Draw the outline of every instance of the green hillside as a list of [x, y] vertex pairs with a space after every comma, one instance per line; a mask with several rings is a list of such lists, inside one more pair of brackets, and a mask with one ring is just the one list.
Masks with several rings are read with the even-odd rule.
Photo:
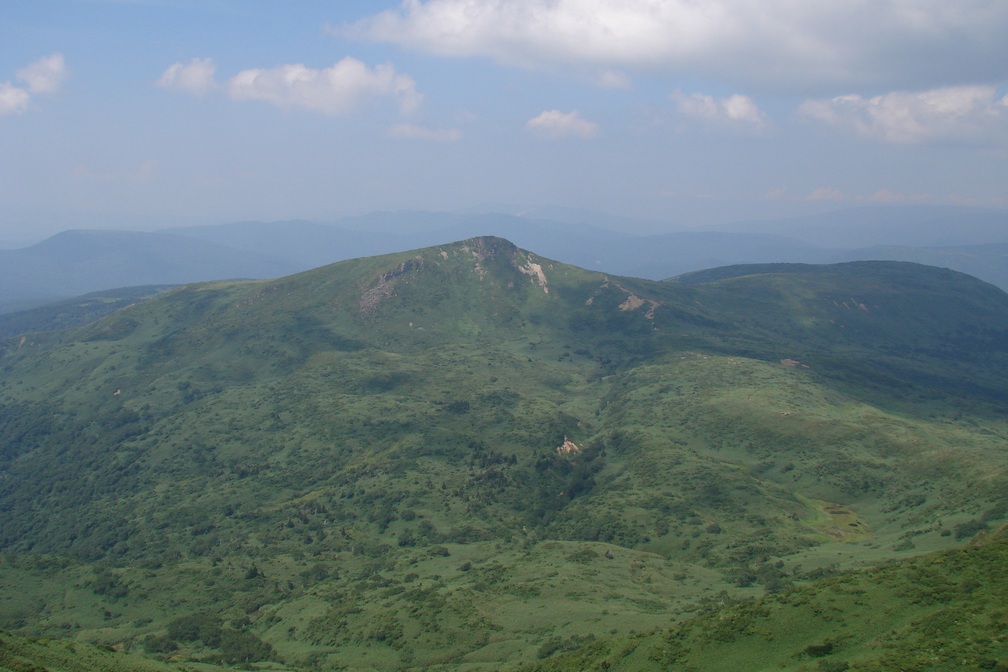
[[[17, 635], [6, 631], [0, 631], [0, 669], [12, 672], [127, 672], [178, 672], [179, 666], [157, 661], [140, 655], [124, 653], [108, 646], [101, 647], [75, 641], [39, 639]], [[208, 670], [215, 669], [209, 666], [201, 666]]]
[[526, 667], [524, 672], [560, 672], [598, 669], [614, 671], [677, 670], [821, 670], [875, 672], [894, 670], [1008, 670], [1008, 539], [1003, 530], [993, 538], [985, 538], [970, 546], [822, 580], [778, 594], [716, 608], [667, 630], [620, 638], [602, 638], [585, 643], [569, 640], [553, 640], [539, 654], [548, 660]]
[[1008, 295], [966, 275], [912, 264], [860, 263], [821, 267], [754, 267], [686, 281], [655, 282], [607, 276], [543, 259], [498, 238], [481, 238], [407, 253], [349, 261], [272, 281], [209, 283], [179, 288], [72, 331], [20, 335], [3, 342], [0, 364], [0, 626], [20, 634], [89, 642], [172, 661], [325, 669], [508, 669], [587, 641], [667, 628], [723, 602], [771, 594], [838, 572], [958, 546], [1005, 519], [1008, 504], [1006, 378], [1008, 371]]

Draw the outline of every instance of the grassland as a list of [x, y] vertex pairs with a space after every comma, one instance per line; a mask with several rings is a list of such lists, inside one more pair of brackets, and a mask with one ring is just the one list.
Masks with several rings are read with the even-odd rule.
[[718, 607], [669, 629], [622, 638], [606, 638], [586, 643], [561, 642], [547, 660], [524, 668], [528, 672], [561, 672], [567, 670], [725, 670], [729, 669], [870, 671], [903, 670], [1008, 670], [1008, 609], [1008, 540], [1003, 529], [963, 548], [898, 562], [890, 562], [870, 570], [846, 573], [771, 595]]
[[[837, 574], [876, 566], [954, 549], [1004, 521], [1008, 507], [1004, 383], [1008, 360], [1008, 295], [966, 276], [902, 263], [745, 269], [663, 283], [609, 277], [542, 259], [493, 238], [346, 263], [267, 282], [211, 283], [180, 288], [70, 332], [24, 334], [5, 341], [0, 359], [0, 626], [19, 634], [94, 644], [176, 663], [319, 669], [499, 669], [556, 660], [561, 667], [580, 659], [612, 663], [613, 647], [633, 646], [637, 658], [664, 633], [701, 626], [717, 608], [748, 609]], [[856, 628], [841, 640], [866, 661], [873, 641]], [[817, 656], [794, 663], [815, 670]]]

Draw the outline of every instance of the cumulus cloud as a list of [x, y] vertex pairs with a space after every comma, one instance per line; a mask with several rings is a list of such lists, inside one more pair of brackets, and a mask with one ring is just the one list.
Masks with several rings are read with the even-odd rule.
[[245, 69], [220, 85], [215, 79], [216, 65], [212, 59], [193, 59], [187, 63], [174, 63], [166, 69], [157, 82], [159, 86], [171, 90], [199, 95], [220, 88], [233, 100], [261, 100], [284, 109], [300, 108], [332, 115], [348, 113], [369, 99], [389, 98], [395, 101], [403, 113], [412, 112], [420, 104], [422, 97], [416, 90], [414, 81], [410, 77], [397, 73], [391, 65], [379, 65], [373, 68], [352, 57], [346, 57], [328, 68], [316, 69], [300, 64], [286, 64], [270, 68]]
[[68, 73], [61, 53], [55, 53], [40, 59], [17, 71], [17, 78], [27, 84], [29, 94], [51, 94], [57, 92]]
[[533, 67], [569, 64], [592, 67], [683, 72], [719, 77], [737, 84], [811, 90], [842, 84], [851, 87], [939, 86], [964, 81], [1003, 81], [1008, 73], [1008, 43], [1003, 34], [1008, 21], [1008, 3], [985, 0], [890, 0], [879, 2], [763, 0], [573, 0], [404, 0], [400, 6], [330, 30], [340, 35], [395, 44], [442, 55], [488, 57], [504, 63]]
[[28, 109], [30, 102], [30, 96], [26, 90], [10, 85], [12, 84], [3, 81], [0, 85], [0, 115], [22, 113]]
[[194, 58], [188, 64], [176, 63], [168, 67], [157, 82], [158, 86], [168, 89], [196, 94], [202, 94], [217, 87], [214, 77], [216, 69], [215, 62], [211, 58], [202, 59]]
[[980, 141], [993, 137], [1008, 137], [1008, 96], [998, 99], [995, 87], [985, 86], [960, 86], [913, 92], [899, 91], [869, 98], [853, 94], [836, 97], [828, 100], [808, 100], [802, 106], [800, 111], [805, 117], [831, 125], [850, 129], [862, 136], [893, 143], [912, 144], [942, 141]]
[[15, 86], [9, 82], [0, 82], [0, 116], [11, 114], [23, 113], [29, 109], [33, 95], [56, 93], [68, 75], [62, 54], [55, 53], [39, 59], [16, 71], [16, 78], [26, 85], [23, 87]]
[[267, 69], [250, 69], [240, 72], [227, 83], [226, 88], [229, 96], [237, 100], [262, 100], [283, 108], [297, 107], [333, 115], [349, 112], [367, 99], [386, 97], [394, 99], [405, 114], [412, 111], [420, 104], [421, 96], [416, 90], [414, 81], [406, 75], [398, 74], [392, 66], [382, 64], [370, 69], [365, 63], [347, 56], [329, 68], [313, 69], [301, 64], [290, 64]]
[[569, 136], [585, 138], [592, 138], [598, 134], [598, 125], [581, 117], [577, 110], [566, 113], [554, 109], [544, 111], [526, 123], [526, 129], [542, 135], [555, 138]]
[[457, 129], [430, 129], [425, 127], [409, 124], [399, 124], [391, 127], [388, 131], [388, 135], [395, 138], [416, 139], [445, 142], [458, 141], [462, 136], [462, 132]]
[[680, 92], [674, 92], [671, 97], [680, 112], [685, 115], [711, 122], [735, 124], [752, 128], [761, 128], [765, 123], [766, 116], [750, 97], [744, 95], [736, 94], [716, 101], [712, 96], [697, 93], [686, 95]]

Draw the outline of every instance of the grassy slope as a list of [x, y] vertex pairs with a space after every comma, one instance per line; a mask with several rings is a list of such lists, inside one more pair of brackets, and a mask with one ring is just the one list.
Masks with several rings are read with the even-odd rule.
[[[492, 239], [347, 263], [271, 282], [194, 285], [122, 312], [67, 337], [40, 335], [7, 343], [0, 382], [4, 507], [0, 609], [7, 627], [155, 651], [149, 637], [169, 636], [179, 617], [210, 613], [230, 633], [245, 632], [272, 645], [272, 657], [294, 664], [380, 668], [472, 665], [490, 670], [534, 659], [546, 642], [653, 629], [696, 613], [722, 598], [775, 591], [834, 566], [853, 567], [954, 545], [1004, 515], [1006, 422], [997, 405], [1004, 366], [1005, 296], [965, 277], [912, 266], [874, 265], [813, 269], [799, 278], [761, 273], [695, 287], [610, 278], [536, 258]], [[214, 659], [220, 643], [174, 637], [171, 658]], [[578, 456], [556, 455], [566, 435], [584, 449]]]
[[[866, 671], [901, 669], [955, 670], [966, 669], [1008, 670], [1008, 642], [1004, 635], [1008, 622], [1008, 537], [1002, 529], [963, 548], [883, 565], [866, 571], [854, 572], [816, 581], [775, 595], [714, 606], [674, 627], [630, 636], [555, 636], [545, 640], [536, 652], [541, 661], [523, 668], [528, 672], [565, 672], [569, 670], [602, 669], [611, 671], [760, 669], [787, 670], [849, 670]], [[72, 672], [143, 672], [178, 668], [133, 655], [76, 642], [31, 639], [0, 631], [0, 667], [17, 672], [42, 669]], [[212, 670], [215, 666], [189, 664], [186, 668]]]
[[0, 630], [0, 669], [16, 672], [36, 672], [43, 670], [57, 672], [163, 672], [169, 670], [178, 670], [177, 666], [161, 663], [139, 656], [120, 653], [108, 648], [101, 648], [77, 642], [27, 638]]
[[578, 643], [558, 640], [540, 654], [551, 654], [551, 648], [561, 651], [548, 660], [525, 668], [529, 672], [562, 672], [568, 670], [603, 669], [614, 671], [751, 669], [758, 670], [848, 670], [862, 672], [892, 670], [919, 670], [1008, 669], [1008, 609], [1008, 537], [1003, 530], [963, 548], [883, 565], [866, 571], [847, 573], [773, 595], [720, 607], [669, 629], [633, 637], [600, 639], [564, 653]]

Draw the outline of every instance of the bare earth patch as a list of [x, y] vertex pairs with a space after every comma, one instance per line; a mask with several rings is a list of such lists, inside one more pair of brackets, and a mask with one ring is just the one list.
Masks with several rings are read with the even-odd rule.
[[530, 255], [527, 261], [527, 265], [523, 266], [518, 266], [518, 270], [524, 274], [531, 276], [532, 282], [537, 282], [547, 295], [549, 292], [547, 279], [541, 265], [533, 262]]
[[571, 441], [565, 436], [563, 444], [555, 449], [559, 456], [570, 456], [577, 455], [581, 450], [581, 448]]

